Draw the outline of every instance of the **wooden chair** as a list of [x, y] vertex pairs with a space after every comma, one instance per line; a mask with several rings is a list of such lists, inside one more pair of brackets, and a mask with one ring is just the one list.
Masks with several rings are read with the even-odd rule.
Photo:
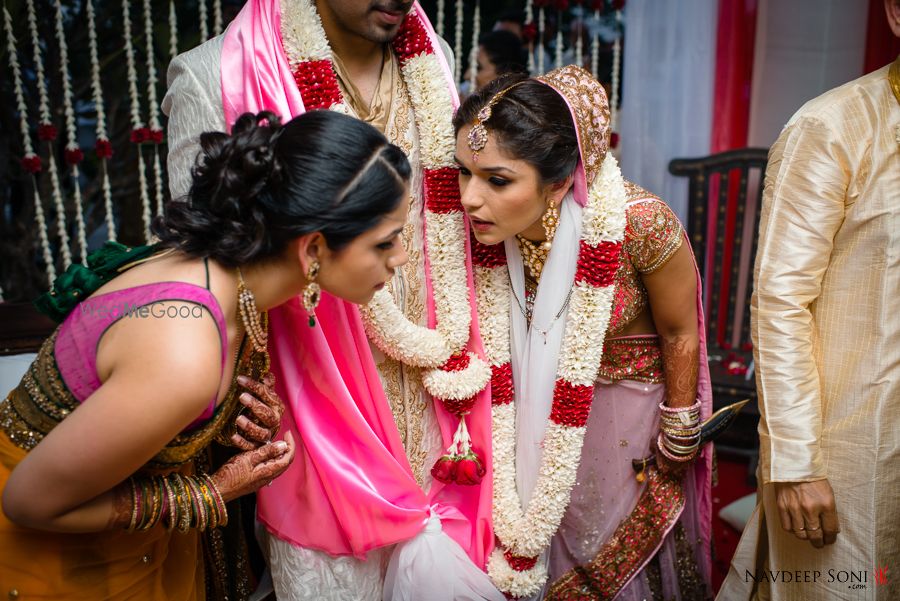
[[689, 178], [689, 210], [687, 230], [703, 281], [708, 350], [715, 408], [749, 397], [753, 401], [746, 405], [736, 422], [717, 442], [718, 451], [740, 455], [755, 461], [758, 447], [757, 425], [759, 416], [753, 367], [750, 334], [750, 299], [753, 284], [752, 275], [756, 252], [763, 183], [768, 151], [762, 148], [744, 148], [700, 158], [674, 159], [669, 164], [670, 174]]

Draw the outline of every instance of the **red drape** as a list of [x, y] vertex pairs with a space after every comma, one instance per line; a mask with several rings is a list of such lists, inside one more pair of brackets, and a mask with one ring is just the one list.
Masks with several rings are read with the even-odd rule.
[[869, 73], [880, 68], [894, 60], [900, 53], [900, 38], [895, 37], [888, 24], [884, 6], [884, 0], [869, 0], [869, 6], [864, 67], [864, 73]]
[[[711, 152], [716, 153], [746, 146], [748, 135], [753, 64], [758, 0], [719, 0], [716, 65], [714, 92]], [[725, 338], [727, 320], [731, 319], [729, 287], [731, 283], [731, 266], [733, 261], [739, 260], [740, 249], [735, 247], [734, 217], [737, 210], [739, 180], [736, 170], [729, 178], [729, 185], [724, 232], [716, 232], [716, 218], [718, 210], [720, 178], [714, 177], [710, 183], [710, 205], [708, 213], [707, 240], [715, 240], [722, 235], [725, 242], [721, 268], [718, 320], [718, 340], [714, 341], [721, 347], [728, 347], [728, 342]], [[711, 282], [713, 266], [711, 260], [703, 267], [706, 282]], [[716, 295], [708, 295], [708, 300]]]

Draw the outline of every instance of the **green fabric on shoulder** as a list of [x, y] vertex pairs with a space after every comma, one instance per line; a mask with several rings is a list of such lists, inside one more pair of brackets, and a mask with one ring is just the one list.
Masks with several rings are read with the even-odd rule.
[[121, 273], [128, 264], [149, 257], [159, 250], [156, 245], [129, 247], [117, 242], [105, 242], [103, 247], [93, 252], [88, 257], [88, 267], [78, 264], [72, 264], [64, 273], [57, 277], [51, 290], [38, 297], [34, 302], [37, 309], [58, 323], [62, 322], [78, 303], [88, 297], [95, 291]]

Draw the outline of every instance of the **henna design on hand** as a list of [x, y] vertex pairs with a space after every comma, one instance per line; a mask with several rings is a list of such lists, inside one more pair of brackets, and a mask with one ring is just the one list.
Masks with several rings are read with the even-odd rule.
[[287, 432], [283, 441], [263, 445], [253, 450], [243, 452], [233, 457], [216, 471], [211, 477], [226, 502], [255, 491], [267, 484], [286, 470], [292, 461], [295, 453], [295, 446], [291, 432]]
[[695, 403], [699, 370], [699, 341], [695, 335], [678, 335], [680, 336], [661, 337], [661, 347], [664, 366], [664, 373], [666, 388], [666, 405], [673, 407], [682, 407], [691, 405]]
[[270, 441], [277, 434], [285, 408], [284, 403], [274, 388], [275, 378], [273, 374], [267, 373], [260, 382], [244, 376], [238, 376], [238, 383], [250, 391], [241, 394], [238, 398], [245, 408], [237, 419], [236, 426], [236, 432], [231, 438], [232, 444], [245, 451], [250, 451]]
[[134, 507], [134, 502], [130, 483], [128, 481], [117, 486], [110, 491], [112, 496], [112, 506], [107, 529], [125, 529], [129, 527]]

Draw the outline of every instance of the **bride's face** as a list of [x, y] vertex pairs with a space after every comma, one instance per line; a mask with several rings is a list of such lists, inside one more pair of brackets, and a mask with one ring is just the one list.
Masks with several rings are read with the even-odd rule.
[[487, 145], [479, 152], [476, 162], [466, 139], [472, 125], [461, 128], [457, 136], [456, 151], [456, 160], [460, 169], [459, 183], [462, 204], [471, 222], [476, 239], [483, 244], [492, 245], [518, 234], [532, 240], [542, 240], [544, 236], [541, 218], [547, 207], [548, 201], [559, 202], [563, 196], [555, 194], [552, 185], [542, 185], [538, 170], [528, 162], [512, 157], [496, 144], [495, 135], [489, 131]]

